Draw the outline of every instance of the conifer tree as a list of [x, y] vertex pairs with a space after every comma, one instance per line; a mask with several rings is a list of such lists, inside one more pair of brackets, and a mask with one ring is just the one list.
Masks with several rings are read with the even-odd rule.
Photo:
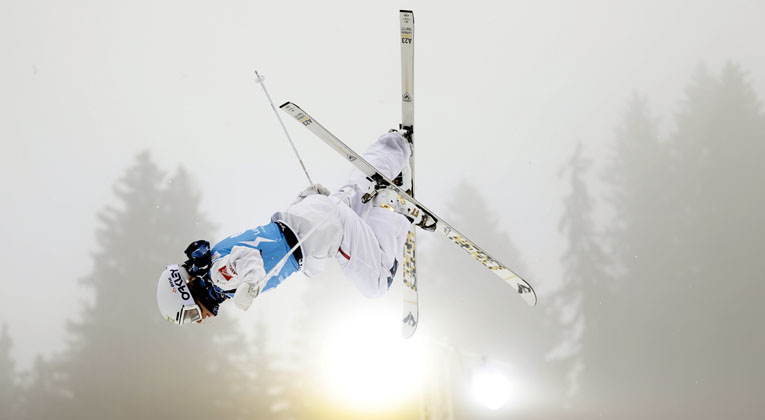
[[568, 179], [571, 189], [564, 202], [564, 213], [560, 221], [559, 228], [562, 234], [566, 237], [568, 244], [562, 259], [563, 271], [563, 287], [554, 297], [551, 308], [561, 332], [559, 342], [546, 354], [550, 360], [564, 362], [566, 366], [563, 396], [570, 406], [580, 390], [583, 384], [592, 385], [596, 380], [587, 381], [587, 377], [598, 377], [598, 364], [590, 365], [591, 360], [585, 360], [585, 335], [597, 335], [602, 321], [599, 315], [608, 296], [608, 288], [603, 286], [608, 279], [607, 270], [607, 258], [602, 249], [601, 240], [601, 232], [594, 219], [595, 203], [589, 188], [587, 177], [592, 162], [583, 155], [582, 143], [578, 142], [572, 157], [560, 173]]
[[[666, 387], [677, 391], [687, 404], [702, 407], [698, 412], [741, 415], [765, 408], [755, 389], [765, 387], [765, 370], [759, 360], [765, 349], [761, 320], [765, 314], [760, 298], [765, 292], [759, 261], [765, 233], [762, 215], [765, 210], [762, 185], [765, 174], [760, 158], [765, 150], [765, 116], [751, 82], [738, 65], [728, 63], [717, 77], [702, 68], [686, 92], [686, 98], [676, 120], [677, 127], [670, 140], [673, 150], [673, 166], [679, 169], [679, 184], [676, 190], [682, 201], [678, 214], [676, 255], [678, 259], [673, 267], [674, 281], [669, 285], [671, 296], [683, 307], [674, 315], [674, 329], [667, 334], [665, 355], [675, 372], [693, 372], [693, 375], [669, 375], [665, 380]], [[707, 407], [700, 403], [724, 394], [735, 395], [725, 410], [721, 406]]]
[[[452, 389], [446, 390], [453, 398], [453, 411], [456, 418], [476, 418], [474, 402], [460, 387], [467, 386], [482, 362], [475, 357], [483, 357], [485, 361], [513, 367], [512, 375], [522, 378], [528, 375], [537, 376], [542, 371], [544, 354], [554, 341], [551, 329], [543, 327], [544, 321], [535, 310], [529, 308], [518, 296], [515, 290], [477, 262], [463, 250], [438, 235], [420, 241], [418, 252], [419, 295], [421, 311], [418, 333], [451, 347], [455, 356], [450, 372], [454, 381]], [[490, 254], [533, 283], [534, 279], [521, 260], [521, 256], [510, 235], [501, 226], [501, 219], [487, 199], [468, 181], [462, 180], [448, 196], [453, 197], [447, 204], [444, 218]], [[418, 238], [425, 238], [429, 234], [418, 232]]]
[[15, 368], [13, 360], [10, 353], [12, 346], [12, 341], [8, 332], [7, 324], [3, 323], [0, 332], [0, 418], [5, 418], [10, 419], [15, 413], [17, 393], [17, 385]]
[[210, 237], [211, 225], [199, 210], [200, 199], [183, 169], [168, 182], [147, 152], [140, 154], [113, 189], [120, 203], [117, 207], [108, 206], [99, 216], [101, 224], [96, 236], [100, 249], [93, 254], [93, 270], [82, 282], [93, 291], [94, 301], [84, 307], [82, 320], [70, 324], [70, 347], [52, 369], [42, 369], [39, 382], [43, 384], [62, 377], [67, 399], [59, 409], [59, 417], [84, 419], [189, 418], [233, 417], [233, 409], [225, 402], [233, 387], [247, 387], [246, 383], [229, 381], [228, 376], [236, 370], [229, 359], [246, 350], [244, 343], [228, 340], [224, 346], [220, 338], [235, 334], [233, 322], [223, 319], [207, 320], [204, 324], [179, 327], [169, 323], [159, 315], [156, 304], [157, 279], [167, 264], [184, 262], [183, 249], [191, 240]]
[[23, 385], [17, 403], [19, 420], [30, 420], [54, 418], [61, 418], [65, 419], [74, 418], [69, 413], [75, 403], [65, 371], [57, 355], [48, 360], [38, 355], [31, 369], [22, 373], [21, 380]]
[[[617, 138], [616, 155], [606, 177], [613, 192], [611, 197], [617, 219], [609, 234], [619, 279], [608, 307], [601, 316], [609, 322], [599, 327], [600, 337], [591, 345], [585, 341], [585, 355], [600, 361], [603, 373], [618, 378], [619, 392], [613, 392], [615, 384], [601, 383], [598, 395], [624, 418], [637, 418], [633, 406], [640, 405], [644, 413], [661, 413], [666, 417], [743, 415], [762, 408], [762, 401], [753, 390], [763, 386], [763, 373], [759, 359], [765, 348], [759, 320], [764, 316], [759, 297], [765, 292], [757, 262], [762, 248], [762, 189], [755, 187], [765, 174], [756, 156], [761, 156], [765, 134], [759, 102], [744, 73], [735, 65], [727, 65], [719, 78], [701, 67], [688, 89], [675, 121], [676, 129], [661, 143], [641, 103], [633, 101]], [[731, 396], [725, 403], [715, 403], [722, 395]], [[589, 352], [600, 348], [601, 354]]]

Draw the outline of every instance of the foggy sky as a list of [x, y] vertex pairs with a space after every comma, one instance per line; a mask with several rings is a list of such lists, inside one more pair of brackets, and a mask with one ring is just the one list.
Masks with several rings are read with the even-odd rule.
[[[595, 159], [603, 154], [628, 97], [636, 91], [646, 96], [655, 114], [669, 117], [694, 69], [703, 63], [714, 69], [732, 59], [750, 70], [757, 91], [762, 95], [765, 66], [761, 22], [765, 4], [755, 1], [507, 2], [480, 1], [451, 6], [437, 1], [365, 2], [134, 1], [129, 3], [109, 1], [64, 2], [3, 0], [0, 4], [0, 136], [4, 146], [0, 164], [3, 186], [0, 226], [5, 274], [0, 322], [8, 323], [14, 342], [14, 357], [25, 367], [36, 353], [49, 354], [61, 348], [65, 321], [77, 316], [81, 301], [88, 298], [76, 280], [90, 271], [97, 212], [113, 200], [111, 186], [140, 150], [149, 149], [162, 168], [184, 165], [198, 178], [209, 217], [219, 223], [219, 236], [264, 223], [307, 183], [260, 89], [253, 82], [253, 70], [260, 70], [276, 103], [293, 100], [357, 151], [399, 121], [398, 9], [409, 8], [416, 12], [415, 75], [418, 195], [434, 212], [444, 207], [451, 184], [466, 173], [488, 198], [522, 253], [541, 299], [558, 284], [562, 240], [557, 232], [561, 200], [568, 188], [557, 172], [579, 139]], [[332, 151], [290, 121], [285, 121], [314, 179], [332, 188], [342, 181], [351, 168]]]

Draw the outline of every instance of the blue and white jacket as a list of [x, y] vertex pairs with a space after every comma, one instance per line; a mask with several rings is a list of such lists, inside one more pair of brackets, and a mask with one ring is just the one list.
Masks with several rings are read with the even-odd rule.
[[[210, 276], [215, 285], [225, 291], [232, 297], [236, 288], [244, 282], [255, 284], [261, 280], [289, 252], [290, 247], [281, 229], [275, 222], [248, 230], [229, 236], [212, 247], [212, 265], [210, 271]], [[288, 259], [281, 269], [267, 282], [262, 291], [268, 290], [276, 287], [285, 279], [300, 269], [298, 262], [293, 253]]]

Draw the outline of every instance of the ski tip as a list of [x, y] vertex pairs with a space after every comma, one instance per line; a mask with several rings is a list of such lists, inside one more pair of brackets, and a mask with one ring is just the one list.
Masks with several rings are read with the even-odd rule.
[[535, 307], [538, 301], [536, 293], [534, 289], [530, 285], [524, 281], [524, 283], [519, 285], [518, 291], [521, 296], [524, 300], [530, 307]]
[[415, 327], [407, 328], [403, 328], [402, 331], [402, 338], [405, 339], [410, 339], [414, 334], [416, 330], [416, 325]]
[[280, 104], [280, 108], [283, 108], [287, 106], [292, 105], [292, 102], [288, 101], [286, 102], [281, 105]]
[[408, 321], [404, 318], [404, 323], [402, 324], [402, 328], [401, 332], [402, 334], [402, 338], [407, 339], [411, 338], [414, 335], [418, 325], [418, 320], [414, 319]]

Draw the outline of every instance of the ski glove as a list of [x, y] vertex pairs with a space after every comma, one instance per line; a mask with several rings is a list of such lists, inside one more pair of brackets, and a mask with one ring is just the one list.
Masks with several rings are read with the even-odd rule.
[[329, 196], [330, 192], [327, 188], [320, 184], [314, 184], [309, 186], [300, 193], [298, 195], [297, 200], [293, 204], [301, 201], [307, 197], [311, 195], [319, 194]]
[[240, 309], [244, 311], [248, 310], [251, 305], [253, 301], [259, 294], [260, 288], [253, 284], [246, 282], [242, 282], [236, 290], [233, 299], [234, 304]]

